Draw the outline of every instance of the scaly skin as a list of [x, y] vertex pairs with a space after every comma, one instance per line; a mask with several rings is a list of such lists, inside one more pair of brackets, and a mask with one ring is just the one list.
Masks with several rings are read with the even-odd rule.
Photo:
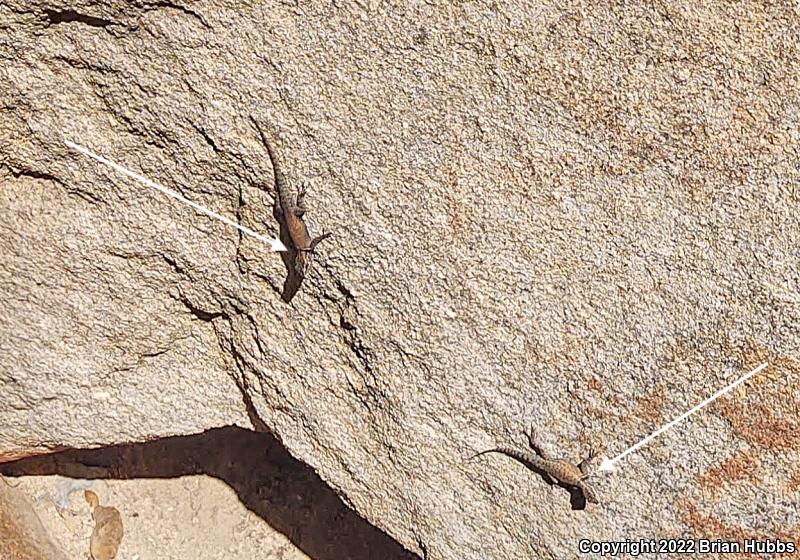
[[326, 233], [312, 239], [303, 218], [306, 211], [304, 203], [305, 187], [301, 188], [297, 196], [293, 197], [287, 181], [269, 142], [257, 122], [250, 117], [256, 127], [266, 148], [270, 158], [274, 173], [276, 194], [273, 209], [273, 216], [280, 224], [280, 238], [288, 250], [288, 255], [284, 256], [284, 260], [290, 270], [284, 289], [284, 298], [287, 302], [293, 297], [303, 279], [309, 273], [313, 260], [314, 249], [320, 242], [332, 234]]
[[536, 454], [520, 451], [506, 447], [500, 447], [489, 449], [473, 455], [470, 459], [489, 453], [499, 453], [511, 457], [529, 468], [552, 478], [565, 485], [580, 489], [587, 500], [592, 503], [600, 503], [594, 490], [586, 481], [589, 475], [588, 468], [588, 462], [596, 455], [593, 453], [579, 465], [575, 465], [565, 460], [548, 457], [543, 450], [534, 440], [532, 430], [528, 435], [530, 445]]

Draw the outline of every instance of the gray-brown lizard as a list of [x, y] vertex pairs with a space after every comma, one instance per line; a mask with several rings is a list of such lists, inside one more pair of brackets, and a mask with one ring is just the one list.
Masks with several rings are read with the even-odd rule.
[[504, 447], [498, 447], [480, 452], [471, 456], [469, 460], [487, 453], [500, 453], [515, 459], [527, 467], [539, 473], [550, 483], [556, 482], [563, 486], [579, 489], [587, 501], [594, 503], [600, 503], [597, 495], [593, 489], [586, 481], [590, 474], [590, 463], [598, 455], [591, 450], [589, 456], [576, 466], [566, 460], [549, 457], [542, 447], [536, 443], [532, 426], [527, 435], [530, 447], [534, 450], [535, 454]]
[[289, 302], [297, 292], [303, 280], [310, 271], [313, 260], [314, 251], [317, 245], [332, 234], [325, 233], [312, 239], [303, 218], [306, 211], [304, 200], [306, 189], [305, 184], [300, 188], [298, 194], [294, 198], [269, 141], [255, 119], [250, 117], [257, 130], [268, 153], [272, 164], [276, 192], [273, 207], [273, 215], [280, 227], [280, 240], [289, 249], [281, 254], [287, 269], [288, 275], [284, 284], [283, 297], [284, 301]]

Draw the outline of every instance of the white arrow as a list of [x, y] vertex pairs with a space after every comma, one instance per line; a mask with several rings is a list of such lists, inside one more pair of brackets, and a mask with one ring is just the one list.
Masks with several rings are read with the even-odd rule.
[[232, 226], [249, 235], [261, 241], [270, 245], [272, 251], [287, 251], [287, 247], [278, 239], [273, 238], [269, 238], [258, 233], [204, 207], [187, 199], [178, 193], [160, 185], [122, 166], [91, 151], [87, 148], [64, 139], [64, 143], [71, 148], [139, 181], [150, 187], [155, 189], [192, 207], [198, 211], [219, 220], [228, 225]]
[[645, 438], [638, 443], [612, 459], [604, 458], [601, 464], [598, 468], [598, 471], [610, 471], [614, 469], [614, 464], [621, 459], [631, 453], [637, 450], [659, 435], [702, 408], [714, 400], [733, 389], [769, 365], [765, 362], [750, 372], [714, 394], [710, 397]]

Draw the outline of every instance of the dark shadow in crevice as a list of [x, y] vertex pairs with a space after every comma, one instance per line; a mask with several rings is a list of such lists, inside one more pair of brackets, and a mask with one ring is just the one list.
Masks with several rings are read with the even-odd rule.
[[48, 9], [44, 9], [49, 23], [54, 25], [63, 23], [78, 22], [93, 27], [99, 27], [103, 28], [114, 24], [116, 22], [102, 18], [83, 14], [71, 9], [60, 10]]
[[235, 491], [244, 505], [286, 536], [307, 555], [316, 560], [364, 560], [378, 558], [389, 560], [419, 560], [418, 556], [412, 554], [381, 530], [370, 524], [345, 505], [332, 489], [307, 465], [291, 457], [285, 448], [271, 435], [235, 427], [223, 427], [197, 435], [170, 437], [144, 443], [112, 446], [90, 450], [72, 449], [44, 456], [23, 459], [0, 465], [0, 476], [57, 475], [75, 478], [98, 479], [173, 478], [182, 476], [203, 474], [223, 480]]

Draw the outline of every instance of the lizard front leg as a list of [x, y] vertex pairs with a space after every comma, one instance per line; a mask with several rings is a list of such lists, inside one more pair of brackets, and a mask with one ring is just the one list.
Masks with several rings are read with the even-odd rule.
[[302, 217], [306, 212], [306, 208], [304, 199], [307, 192], [307, 185], [304, 181], [301, 185], [297, 195], [295, 205], [293, 209], [294, 214], [298, 217]]
[[591, 467], [591, 463], [599, 456], [599, 452], [595, 448], [590, 448], [588, 456], [578, 464], [579, 469], [586, 479], [590, 475], [592, 471]]

